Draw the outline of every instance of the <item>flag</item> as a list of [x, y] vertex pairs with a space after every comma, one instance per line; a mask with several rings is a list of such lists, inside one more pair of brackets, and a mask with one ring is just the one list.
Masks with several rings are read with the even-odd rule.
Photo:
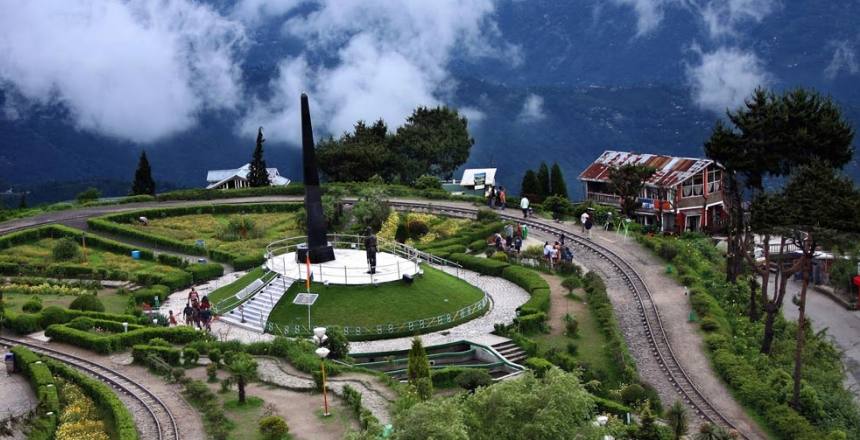
[[306, 265], [307, 269], [306, 284], [306, 289], [309, 293], [311, 278], [311, 265], [310, 261], [309, 254], [306, 254]]

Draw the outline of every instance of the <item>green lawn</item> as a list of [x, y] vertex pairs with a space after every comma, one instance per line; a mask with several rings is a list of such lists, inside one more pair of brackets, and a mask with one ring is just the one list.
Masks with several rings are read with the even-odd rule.
[[[207, 249], [215, 249], [236, 255], [249, 256], [256, 256], [264, 253], [266, 246], [273, 241], [285, 238], [304, 234], [298, 227], [296, 223], [296, 213], [281, 213], [219, 214], [198, 214], [150, 219], [148, 226], [143, 226], [135, 222], [128, 225], [145, 233], [169, 238], [189, 244], [195, 244], [197, 240], [204, 240]], [[234, 241], [226, 241], [219, 238], [219, 232], [228, 222], [230, 218], [240, 216], [252, 220], [260, 236]]]
[[[455, 277], [423, 265], [424, 274], [409, 285], [401, 281], [380, 284], [376, 287], [369, 285], [352, 286], [311, 284], [311, 292], [321, 295], [311, 309], [312, 325], [360, 327], [374, 328], [378, 325], [398, 324], [413, 320], [428, 318], [450, 313], [453, 317], [456, 311], [479, 301], [484, 295], [481, 290]], [[292, 304], [294, 297], [305, 290], [304, 282], [295, 282], [270, 314], [269, 321], [281, 325], [298, 325], [307, 326], [307, 307]], [[470, 319], [481, 314], [471, 314]]]
[[[117, 295], [115, 289], [105, 289], [100, 291], [97, 296], [105, 306], [105, 312], [112, 313], [121, 314], [125, 312], [129, 297], [125, 295]], [[23, 312], [22, 307], [33, 295], [20, 294], [14, 293], [7, 293], [3, 295], [4, 303], [9, 309], [19, 313]], [[37, 295], [42, 301], [43, 307], [54, 306], [59, 306], [66, 309], [76, 297], [71, 295]]]
[[86, 260], [76, 261], [55, 261], [52, 255], [52, 250], [57, 240], [50, 238], [46, 238], [31, 243], [23, 244], [0, 250], [0, 262], [10, 262], [22, 265], [33, 264], [68, 263], [81, 264], [87, 264], [95, 268], [122, 271], [130, 273], [149, 272], [169, 273], [181, 271], [181, 269], [163, 265], [156, 262], [143, 260], [135, 260], [129, 255], [114, 253], [88, 247], [86, 253]]

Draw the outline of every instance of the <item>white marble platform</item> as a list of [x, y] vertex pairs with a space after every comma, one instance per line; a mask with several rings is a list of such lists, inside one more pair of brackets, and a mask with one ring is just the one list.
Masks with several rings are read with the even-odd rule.
[[[318, 282], [327, 282], [331, 284], [350, 285], [356, 285], [391, 282], [402, 279], [403, 275], [414, 276], [420, 269], [418, 263], [390, 253], [377, 252], [377, 260], [376, 273], [372, 275], [367, 273], [369, 269], [364, 250], [352, 249], [334, 249], [336, 260], [324, 263], [311, 265], [312, 280]], [[296, 263], [296, 256], [295, 252], [278, 255], [267, 260], [266, 265], [271, 270], [296, 280], [305, 280], [307, 276], [307, 265]]]

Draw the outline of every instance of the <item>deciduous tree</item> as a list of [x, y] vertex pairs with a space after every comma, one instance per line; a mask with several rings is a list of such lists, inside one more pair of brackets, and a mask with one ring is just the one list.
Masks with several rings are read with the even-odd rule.
[[655, 173], [656, 169], [644, 165], [632, 164], [626, 164], [619, 167], [612, 167], [609, 172], [610, 187], [613, 192], [619, 196], [621, 205], [621, 210], [628, 218], [632, 218], [637, 210], [641, 205], [639, 198], [646, 181]]

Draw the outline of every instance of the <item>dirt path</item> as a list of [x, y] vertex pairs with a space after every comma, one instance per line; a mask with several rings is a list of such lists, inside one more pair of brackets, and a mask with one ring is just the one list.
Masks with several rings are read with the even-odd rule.
[[568, 302], [571, 300], [566, 297], [567, 289], [562, 286], [562, 281], [561, 277], [538, 272], [541, 277], [550, 285], [550, 308], [548, 318], [548, 323], [550, 327], [550, 335], [556, 336], [565, 334], [565, 323], [564, 319], [565, 315], [569, 310], [569, 306]]

